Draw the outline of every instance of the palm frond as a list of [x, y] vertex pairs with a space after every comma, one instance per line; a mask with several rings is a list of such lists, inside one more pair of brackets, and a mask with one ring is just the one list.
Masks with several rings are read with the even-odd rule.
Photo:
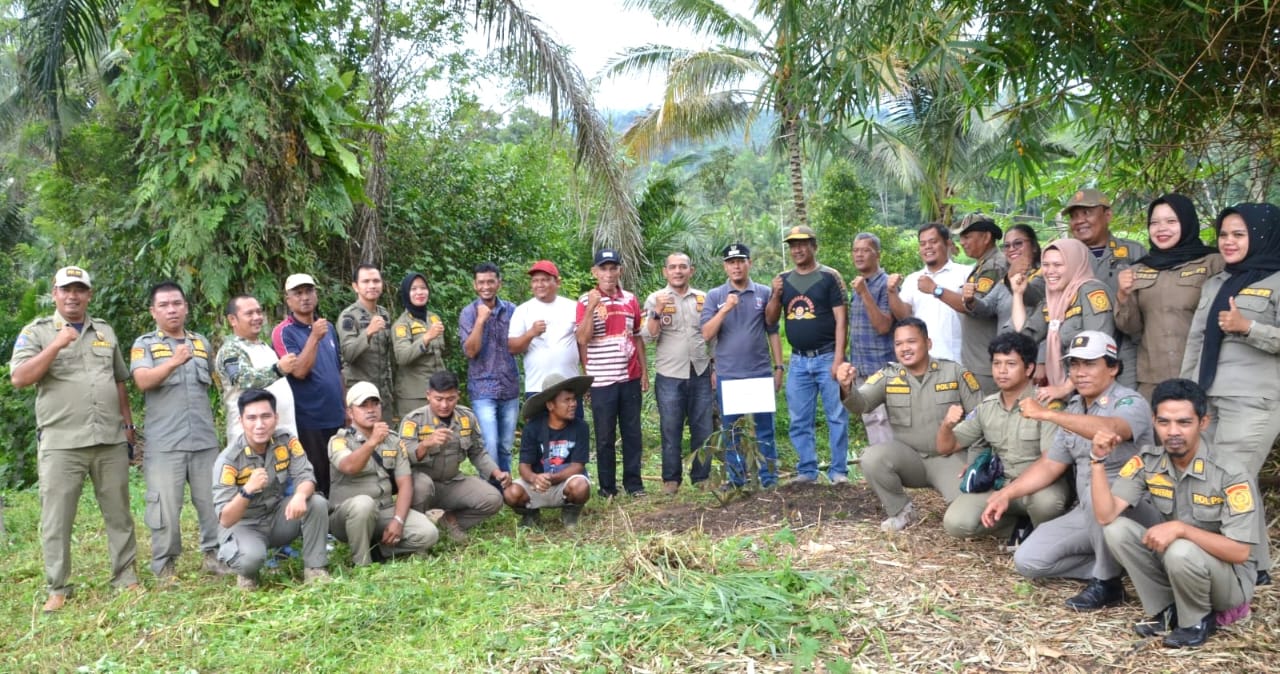
[[658, 21], [668, 25], [682, 25], [699, 34], [710, 36], [721, 42], [738, 45], [757, 44], [763, 41], [765, 36], [750, 18], [733, 12], [714, 0], [626, 0], [623, 7], [648, 10]]
[[635, 120], [622, 135], [622, 143], [632, 155], [647, 160], [659, 149], [678, 142], [707, 139], [740, 128], [751, 116], [753, 107], [731, 92], [716, 92], [704, 96], [670, 100], [660, 108], [653, 109]]

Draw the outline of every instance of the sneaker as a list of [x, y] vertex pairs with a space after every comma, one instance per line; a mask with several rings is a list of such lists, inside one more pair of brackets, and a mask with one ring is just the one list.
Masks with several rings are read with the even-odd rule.
[[54, 613], [64, 608], [67, 598], [67, 594], [50, 594], [43, 608], [43, 613], [48, 614]]
[[582, 505], [565, 505], [561, 511], [561, 519], [562, 523], [566, 529], [573, 529], [577, 526], [582, 509]]
[[217, 558], [217, 553], [213, 551], [209, 551], [204, 554], [202, 566], [202, 571], [217, 576], [231, 575], [234, 571], [223, 562]]
[[812, 476], [800, 474], [789, 479], [786, 483], [788, 486], [805, 485], [809, 485], [816, 484], [817, 480], [817, 476]]
[[540, 525], [540, 510], [536, 509], [518, 508], [516, 510], [521, 516], [521, 520], [519, 523], [519, 528], [534, 528]]
[[830, 483], [834, 486], [842, 485], [846, 485], [850, 483], [849, 477], [845, 474], [835, 474], [830, 477]]
[[674, 495], [678, 492], [680, 484], [678, 481], [663, 481], [662, 493], [669, 496]]
[[639, 499], [647, 497], [647, 493], [642, 489], [634, 491], [627, 494], [634, 499]]
[[455, 544], [465, 544], [468, 539], [468, 535], [461, 527], [454, 516], [447, 513], [441, 521], [445, 533], [451, 542]]
[[259, 589], [259, 582], [256, 577], [241, 575], [237, 575], [237, 585], [238, 589], [246, 591], [253, 591]]
[[309, 584], [326, 582], [332, 578], [326, 568], [319, 567], [317, 568], [306, 568], [304, 571], [304, 583]]
[[919, 521], [919, 516], [912, 502], [908, 501], [907, 505], [897, 514], [886, 519], [880, 525], [881, 530], [887, 532], [898, 532]]
[[1093, 611], [1120, 604], [1126, 599], [1121, 576], [1110, 579], [1091, 579], [1083, 591], [1065, 601], [1068, 607], [1078, 611]]

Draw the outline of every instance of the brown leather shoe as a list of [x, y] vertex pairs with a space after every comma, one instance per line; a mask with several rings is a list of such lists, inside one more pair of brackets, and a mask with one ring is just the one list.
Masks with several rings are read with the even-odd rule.
[[676, 481], [663, 481], [662, 492], [665, 495], [673, 495], [677, 493], [679, 488], [680, 483]]
[[51, 594], [45, 604], [42, 611], [46, 614], [54, 613], [62, 609], [65, 605], [67, 596], [64, 594]]
[[204, 554], [202, 565], [202, 570], [207, 573], [217, 576], [231, 575], [234, 571], [222, 561], [217, 558], [217, 553], [213, 551], [209, 551]]

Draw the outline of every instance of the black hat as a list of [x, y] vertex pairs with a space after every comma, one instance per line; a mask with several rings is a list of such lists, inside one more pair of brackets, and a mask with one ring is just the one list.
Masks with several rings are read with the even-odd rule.
[[621, 264], [621, 255], [614, 249], [608, 248], [604, 248], [597, 251], [594, 258], [594, 266], [600, 266], [607, 263]]
[[958, 225], [957, 235], [963, 235], [970, 232], [988, 232], [992, 234], [994, 240], [998, 240], [1002, 238], [1002, 231], [996, 223], [987, 216], [977, 213], [965, 217]]
[[739, 243], [735, 243], [726, 247], [723, 252], [723, 260], [727, 261], [735, 259], [750, 259], [750, 250], [746, 245]]

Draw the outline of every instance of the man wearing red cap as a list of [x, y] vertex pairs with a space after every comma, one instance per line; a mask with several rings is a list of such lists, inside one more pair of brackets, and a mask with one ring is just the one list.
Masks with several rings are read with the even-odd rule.
[[[533, 298], [517, 306], [508, 328], [508, 348], [512, 355], [523, 355], [525, 391], [525, 400], [542, 390], [543, 381], [551, 374], [559, 374], [563, 379], [579, 375], [579, 351], [575, 332], [577, 302], [558, 295], [560, 284], [560, 273], [556, 265], [548, 260], [539, 260], [528, 271]], [[583, 414], [582, 405], [576, 407], [577, 418], [581, 419]]]

